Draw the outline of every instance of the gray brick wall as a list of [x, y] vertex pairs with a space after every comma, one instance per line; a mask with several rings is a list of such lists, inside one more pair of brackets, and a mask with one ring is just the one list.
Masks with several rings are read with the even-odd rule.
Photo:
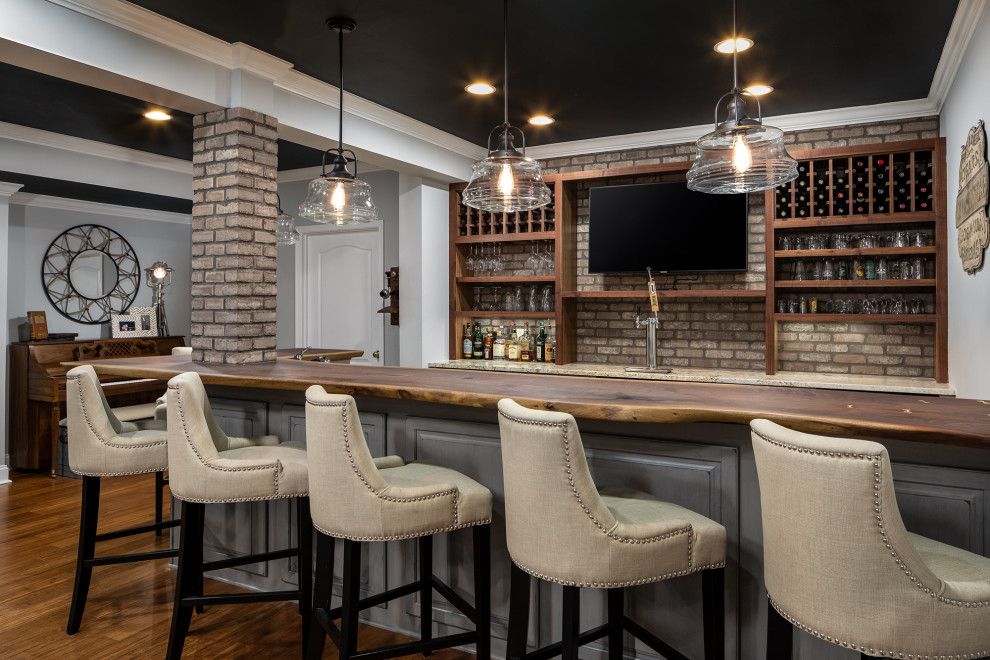
[[274, 360], [276, 344], [276, 261], [277, 119], [244, 108], [230, 108], [195, 116], [194, 120], [191, 325], [192, 360], [199, 362], [223, 364], [257, 363]]
[[[785, 322], [778, 326], [778, 369], [788, 371], [934, 377], [934, 325], [863, 323], [807, 323]], [[765, 318], [763, 301], [714, 299], [661, 299], [661, 324], [658, 334], [658, 356], [662, 365], [763, 371], [765, 367]], [[609, 299], [578, 302], [576, 332], [578, 361], [626, 365], [646, 363], [645, 329], [634, 328], [635, 308], [639, 300]], [[926, 117], [785, 133], [785, 142], [790, 151], [934, 138], [938, 136], [938, 117]], [[550, 159], [541, 162], [547, 174], [675, 162], [692, 162], [696, 147], [690, 143]], [[705, 288], [762, 289], [765, 285], [765, 223], [763, 194], [750, 196], [748, 271], [740, 274], [701, 273], [695, 281], [677, 283], [679, 288]], [[604, 182], [585, 182], [577, 187], [577, 282], [579, 290], [646, 290], [646, 280], [644, 276], [588, 274], [587, 270], [588, 246], [588, 189]], [[671, 179], [653, 175], [609, 180], [609, 186]]]

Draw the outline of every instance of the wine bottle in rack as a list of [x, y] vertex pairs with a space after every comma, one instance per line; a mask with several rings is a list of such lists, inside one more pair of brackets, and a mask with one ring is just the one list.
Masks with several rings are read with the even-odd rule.
[[829, 160], [813, 162], [813, 195], [814, 215], [819, 216], [825, 216], [829, 215]]
[[910, 174], [910, 153], [894, 154], [894, 161], [892, 165], [893, 171], [893, 180], [891, 206], [891, 210], [895, 213], [902, 213], [912, 211], [911, 195], [911, 188], [912, 182]]
[[931, 152], [915, 152], [915, 202], [917, 211], [930, 211], [932, 207], [932, 181], [931, 170], [932, 156]]
[[889, 197], [890, 179], [889, 173], [890, 169], [889, 157], [885, 156], [872, 156], [873, 184], [873, 213], [887, 213], [889, 210], [888, 201]]
[[792, 217], [790, 205], [791, 199], [790, 184], [788, 183], [778, 187], [776, 191], [776, 217], [779, 219], [786, 219]]
[[833, 161], [832, 184], [831, 190], [832, 210], [832, 215], [848, 215], [849, 211], [849, 192], [848, 171], [844, 161]]
[[798, 218], [806, 218], [811, 216], [811, 193], [809, 163], [801, 160], [798, 165], [798, 177], [795, 181], [794, 208], [794, 216]]
[[865, 156], [861, 156], [852, 158], [852, 213], [856, 215], [869, 213], [869, 159]]

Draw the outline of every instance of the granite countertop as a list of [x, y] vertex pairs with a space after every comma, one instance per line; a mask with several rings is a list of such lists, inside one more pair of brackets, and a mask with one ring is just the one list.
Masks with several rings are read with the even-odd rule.
[[904, 377], [790, 372], [779, 372], [772, 376], [761, 372], [740, 370], [671, 367], [671, 373], [627, 372], [624, 366], [589, 363], [572, 363], [560, 366], [550, 363], [468, 360], [460, 359], [449, 361], [429, 363], [429, 367], [434, 368], [546, 374], [606, 378], [756, 385], [866, 391], [943, 396], [955, 396], [955, 388], [948, 384], [937, 383], [932, 379]]

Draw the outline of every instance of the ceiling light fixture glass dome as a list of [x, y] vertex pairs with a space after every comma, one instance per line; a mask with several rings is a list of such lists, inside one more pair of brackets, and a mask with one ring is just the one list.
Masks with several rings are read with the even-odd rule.
[[[299, 208], [299, 216], [321, 223], [339, 225], [371, 222], [378, 219], [378, 212], [371, 198], [371, 189], [368, 184], [357, 177], [357, 158], [352, 150], [343, 148], [343, 33], [352, 31], [355, 27], [354, 21], [346, 18], [331, 18], [326, 21], [329, 28], [338, 32], [340, 76], [339, 95], [339, 119], [338, 148], [328, 149], [323, 155], [321, 176], [310, 181], [307, 196]], [[327, 155], [334, 152], [331, 162], [332, 168], [330, 174], [326, 172]], [[355, 165], [353, 174], [348, 168], [349, 163]]]
[[300, 239], [300, 235], [295, 226], [292, 216], [284, 212], [281, 206], [280, 196], [276, 193], [277, 200], [277, 214], [276, 219], [277, 223], [275, 235], [276, 237], [276, 244], [279, 246], [287, 246], [294, 245]]
[[[467, 206], [490, 212], [511, 212], [526, 211], [546, 205], [551, 199], [551, 193], [542, 178], [540, 164], [533, 159], [525, 156], [525, 136], [520, 128], [509, 125], [508, 116], [508, 66], [507, 62], [508, 44], [508, 1], [503, 0], [504, 62], [503, 92], [504, 98], [504, 122], [493, 130], [488, 139], [488, 154], [485, 159], [474, 163], [471, 180], [461, 196]], [[521, 138], [522, 151], [516, 149], [514, 134]], [[497, 146], [493, 146], [493, 140], [497, 135]]]
[[[758, 96], [738, 88], [737, 52], [733, 52], [734, 85], [732, 89], [717, 101], [715, 112], [716, 129], [697, 140], [696, 159], [687, 174], [688, 189], [711, 194], [726, 194], [756, 192], [776, 187], [796, 178], [798, 164], [787, 152], [783, 142], [783, 131], [775, 127], [762, 125], [762, 109]], [[745, 95], [756, 100], [759, 115], [755, 119], [747, 116]], [[726, 98], [727, 118], [719, 123], [719, 108]], [[736, 4], [733, 0], [733, 35], [736, 27]]]

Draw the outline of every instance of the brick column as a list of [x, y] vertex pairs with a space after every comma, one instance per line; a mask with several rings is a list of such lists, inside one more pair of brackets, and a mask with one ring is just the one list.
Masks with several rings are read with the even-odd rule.
[[242, 108], [230, 108], [195, 116], [194, 120], [191, 324], [192, 359], [197, 362], [219, 364], [240, 364], [273, 361], [276, 354], [276, 262], [277, 118]]

